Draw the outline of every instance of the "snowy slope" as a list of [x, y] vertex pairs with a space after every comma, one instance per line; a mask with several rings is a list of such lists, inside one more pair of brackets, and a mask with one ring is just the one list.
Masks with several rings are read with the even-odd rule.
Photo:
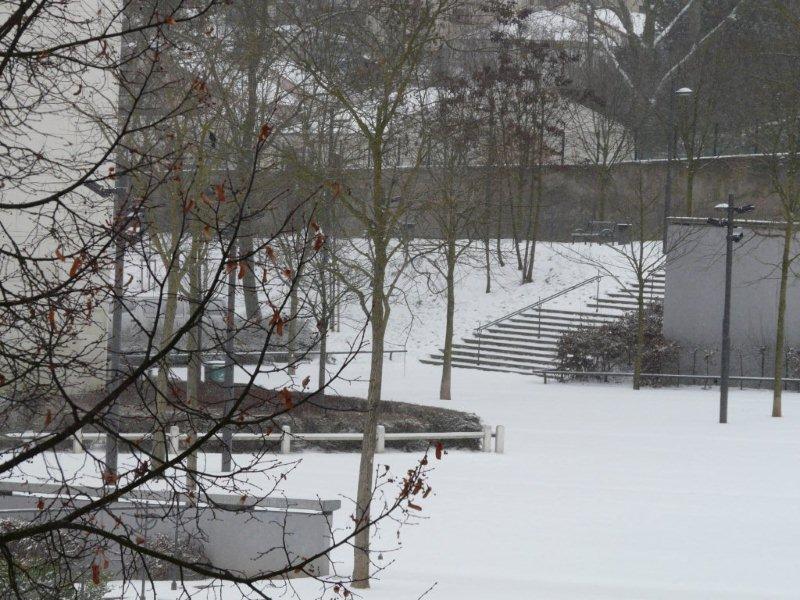
[[[620, 260], [619, 255], [607, 246], [579, 244], [541, 243], [537, 245], [533, 283], [521, 284], [511, 241], [503, 241], [504, 267], [499, 265], [493, 251], [492, 278], [492, 293], [485, 294], [485, 270], [481, 265], [483, 246], [470, 250], [470, 257], [457, 267], [456, 280], [455, 338], [467, 335], [476, 327], [531, 304], [598, 274], [598, 269], [591, 261], [600, 261], [611, 266], [615, 274], [624, 279], [628, 270]], [[435, 270], [424, 261], [417, 261], [413, 267], [407, 269], [399, 287], [401, 291], [395, 298], [387, 332], [387, 348], [406, 348], [410, 359], [424, 356], [443, 345], [446, 310], [443, 279], [435, 276]], [[347, 330], [329, 337], [331, 347], [344, 350], [364, 327], [364, 314], [353, 304], [345, 311]], [[555, 301], [549, 308], [582, 308], [597, 292], [596, 285], [588, 285]], [[604, 277], [600, 287], [601, 294], [618, 287], [619, 283], [611, 277]], [[581, 262], [575, 261], [577, 252], [587, 258]]]

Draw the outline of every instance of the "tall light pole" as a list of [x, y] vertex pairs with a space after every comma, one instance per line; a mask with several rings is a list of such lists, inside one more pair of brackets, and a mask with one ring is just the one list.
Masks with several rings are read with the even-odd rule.
[[671, 213], [672, 197], [672, 163], [676, 153], [675, 97], [687, 97], [692, 95], [693, 90], [687, 87], [683, 87], [671, 92], [669, 97], [668, 120], [667, 167], [665, 180], [663, 226], [663, 252], [667, 253], [667, 237], [668, 219]]
[[718, 204], [714, 208], [726, 211], [726, 218], [722, 220], [712, 218], [708, 219], [709, 224], [726, 228], [726, 263], [722, 336], [721, 363], [719, 423], [723, 424], [727, 423], [728, 401], [730, 366], [730, 323], [732, 276], [733, 244], [742, 240], [743, 232], [736, 232], [734, 228], [734, 221], [735, 215], [754, 211], [754, 205], [747, 205], [740, 207], [734, 206], [734, 196], [730, 193], [727, 203]]

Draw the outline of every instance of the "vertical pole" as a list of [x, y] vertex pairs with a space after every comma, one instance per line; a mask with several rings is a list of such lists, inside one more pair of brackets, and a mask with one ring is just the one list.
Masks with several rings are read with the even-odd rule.
[[502, 425], [497, 425], [495, 433], [495, 452], [500, 454], [504, 454], [505, 438], [505, 427]]
[[483, 428], [482, 449], [483, 452], [492, 452], [492, 427], [486, 424]]
[[376, 453], [381, 453], [385, 452], [385, 425], [377, 425]]
[[663, 238], [663, 252], [667, 253], [667, 225], [671, 210], [672, 198], [672, 166], [673, 156], [675, 152], [675, 99], [674, 86], [670, 82], [669, 98], [668, 121], [668, 137], [667, 160], [667, 167], [665, 180], [664, 203], [664, 211], [662, 228]]
[[291, 428], [288, 424], [281, 427], [283, 433], [281, 438], [280, 447], [280, 454], [289, 454], [291, 451]]
[[[234, 329], [236, 268], [229, 267], [227, 287], [226, 328], [226, 337], [224, 345], [225, 353], [225, 375], [224, 379], [225, 397], [225, 418], [231, 420], [230, 413], [233, 407], [234, 395], [234, 366], [233, 357], [234, 347], [233, 343]], [[222, 433], [222, 463], [221, 468], [223, 472], [231, 472], [232, 452], [232, 427], [229, 421], [224, 427]], [[228, 261], [233, 261], [235, 257], [232, 244]]]
[[730, 361], [730, 323], [731, 301], [732, 273], [734, 209], [733, 204], [734, 200], [733, 193], [728, 196], [726, 232], [726, 257], [725, 290], [723, 319], [720, 391], [720, 409], [719, 422], [723, 424], [727, 422]]
[[[114, 211], [112, 217], [115, 253], [114, 264], [114, 277], [111, 309], [112, 313], [111, 326], [107, 349], [108, 355], [108, 370], [106, 387], [107, 393], [111, 392], [117, 384], [121, 376], [121, 372], [122, 298], [124, 291], [124, 264], [125, 250], [124, 229], [125, 225], [124, 208], [126, 188], [125, 182], [126, 177], [119, 175], [114, 192]], [[119, 421], [115, 410], [108, 412], [107, 423], [109, 432], [106, 436], [105, 447], [106, 472], [110, 480], [116, 476], [118, 468], [118, 440], [116, 434], [119, 430]]]
[[73, 453], [78, 453], [82, 451], [83, 447], [83, 438], [82, 429], [78, 429], [74, 434], [73, 443]]

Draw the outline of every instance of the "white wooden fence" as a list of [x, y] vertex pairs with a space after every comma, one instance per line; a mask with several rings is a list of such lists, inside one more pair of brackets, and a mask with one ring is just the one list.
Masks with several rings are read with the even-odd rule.
[[[504, 453], [505, 441], [505, 426], [499, 425], [494, 428], [487, 425], [480, 431], [462, 432], [386, 432], [384, 425], [378, 425], [376, 452], [381, 453], [385, 451], [386, 442], [411, 440], [426, 441], [467, 440], [474, 439], [481, 440], [481, 451], [488, 452]], [[333, 433], [293, 433], [289, 425], [284, 425], [281, 431], [269, 434], [261, 433], [233, 433], [233, 441], [269, 441], [280, 442], [280, 454], [287, 454], [291, 452], [292, 441], [362, 441], [364, 434], [355, 432]], [[77, 453], [83, 451], [85, 443], [105, 439], [106, 434], [98, 432], [84, 432], [80, 430], [72, 437], [73, 451]], [[28, 431], [30, 432], [0, 434], [0, 440], [33, 441], [48, 438], [53, 433]], [[186, 441], [187, 433], [181, 433], [178, 426], [174, 425], [169, 428], [167, 435], [170, 452], [174, 453], [179, 449], [181, 441]], [[139, 442], [152, 438], [153, 433], [120, 433], [118, 437], [133, 442]], [[203, 436], [203, 432], [198, 432], [195, 436]]]

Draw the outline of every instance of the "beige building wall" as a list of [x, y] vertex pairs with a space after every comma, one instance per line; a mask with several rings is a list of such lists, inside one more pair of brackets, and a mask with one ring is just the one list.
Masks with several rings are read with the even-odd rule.
[[[24, 148], [15, 164], [26, 168], [17, 175], [9, 172], [0, 193], [0, 203], [19, 206], [57, 194], [91, 172], [102, 159], [116, 123], [116, 86], [109, 72], [88, 67], [49, 79], [47, 85], [30, 85], [22, 78], [16, 79], [14, 92], [20, 95], [47, 92], [30, 111], [16, 113], [24, 117], [16, 126], [0, 128], [0, 141]], [[97, 251], [103, 229], [111, 215], [111, 203], [82, 186], [73, 191], [36, 207], [0, 209], [0, 248], [7, 252], [18, 252], [32, 268], [25, 274], [20, 259], [0, 257], [0, 277], [10, 300], [24, 300], [68, 281], [74, 253], [86, 247], [88, 256]], [[55, 338], [52, 344], [53, 357], [49, 359], [34, 331], [42, 328], [40, 320], [33, 327], [28, 319], [13, 318], [18, 309], [0, 306], [0, 315], [14, 321], [0, 331], [3, 343], [23, 353], [23, 361], [32, 360], [34, 365], [25, 385], [52, 386], [56, 378], [72, 390], [95, 388], [104, 383], [105, 341], [108, 324], [107, 312], [101, 302], [90, 314], [75, 316], [73, 331]], [[79, 40], [95, 33], [104, 25], [97, 15], [98, 7], [108, 8], [112, 4], [104, 0], [86, 0], [70, 4], [74, 27], [65, 31], [63, 19], [41, 20], [31, 36], [21, 41], [32, 48], [43, 48], [67, 39]], [[86, 287], [101, 284], [109, 274], [101, 272], [72, 286], [72, 293], [30, 306], [49, 319], [45, 302], [49, 302], [59, 329]], [[12, 371], [8, 357], [1, 357], [0, 371], [7, 380]], [[111, 163], [103, 162], [90, 177], [97, 178], [107, 174]], [[0, 388], [0, 394], [27, 391]], [[87, 49], [87, 56], [96, 54], [97, 49]], [[62, 254], [70, 256], [62, 261], [54, 257]], [[0, 22], [7, 10], [0, 7]], [[31, 159], [32, 153], [39, 153], [40, 159]]]

